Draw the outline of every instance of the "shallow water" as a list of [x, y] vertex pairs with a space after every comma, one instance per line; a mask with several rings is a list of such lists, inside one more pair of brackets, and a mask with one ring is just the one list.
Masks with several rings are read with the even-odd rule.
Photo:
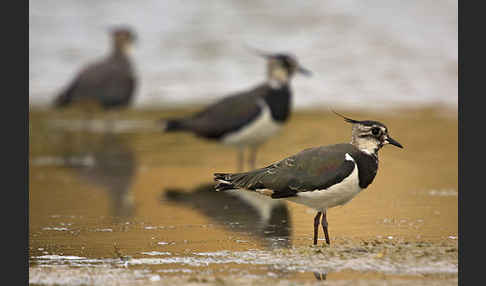
[[[312, 246], [313, 211], [292, 203], [229, 192], [221, 193], [212, 192], [211, 174], [218, 171], [233, 171], [236, 164], [235, 151], [185, 134], [159, 134], [153, 125], [154, 119], [190, 111], [125, 110], [113, 123], [104, 124], [106, 115], [99, 115], [89, 124], [82, 124], [76, 113], [39, 110], [32, 109], [30, 113], [29, 230], [29, 280], [31, 284], [92, 285], [174, 285], [199, 284], [230, 285], [317, 283], [324, 279], [334, 285], [381, 285], [385, 282], [394, 285], [456, 285], [458, 268], [457, 171], [457, 155], [457, 117], [440, 110], [418, 110], [398, 111], [392, 114], [348, 114], [360, 118], [376, 118], [386, 123], [394, 137], [406, 147], [402, 150], [385, 147], [380, 154], [380, 169], [374, 183], [345, 206], [331, 209], [328, 213], [331, 247], [325, 246], [321, 229], [318, 247]], [[263, 146], [258, 155], [258, 165], [266, 165], [309, 146], [338, 142], [349, 137], [349, 126], [325, 111], [296, 112], [280, 135]], [[304, 127], [319, 131], [325, 119], [327, 132], [307, 136], [297, 131]], [[446, 142], [437, 149], [431, 142]]]

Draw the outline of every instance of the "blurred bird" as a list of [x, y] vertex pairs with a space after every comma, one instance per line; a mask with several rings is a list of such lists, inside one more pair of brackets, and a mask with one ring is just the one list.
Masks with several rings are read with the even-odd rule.
[[292, 93], [290, 86], [291, 77], [297, 72], [310, 76], [311, 72], [302, 67], [294, 56], [286, 54], [271, 54], [260, 52], [258, 54], [267, 60], [267, 81], [251, 89], [228, 96], [193, 115], [175, 119], [161, 119], [164, 132], [170, 132], [181, 131], [194, 133], [196, 136], [211, 140], [217, 141], [223, 144], [238, 147], [238, 170], [242, 171], [244, 158], [243, 149], [248, 146], [250, 150], [249, 163], [250, 167], [254, 168], [255, 164], [257, 148], [278, 131], [290, 117]]
[[104, 59], [90, 64], [81, 70], [74, 79], [57, 97], [54, 102], [54, 106], [58, 108], [66, 107], [75, 103], [81, 103], [88, 108], [101, 106], [104, 109], [110, 109], [128, 106], [132, 101], [136, 84], [136, 79], [129, 56], [133, 45], [136, 40], [136, 36], [129, 28], [121, 27], [111, 30], [112, 42], [112, 47], [111, 54]]
[[386, 144], [391, 144], [403, 148], [401, 144], [391, 138], [385, 125], [379, 122], [367, 120], [363, 121], [355, 120], [342, 116], [347, 123], [352, 123], [352, 136], [351, 143], [330, 145], [306, 149], [297, 154], [263, 168], [243, 173], [216, 173], [214, 179], [219, 183], [214, 187], [218, 191], [238, 189], [252, 191], [277, 199], [281, 198], [311, 207], [317, 211], [314, 221], [314, 245], [317, 244], [318, 228], [321, 215], [322, 219], [321, 224], [325, 235], [326, 243], [330, 244], [326, 214], [327, 209], [347, 203], [362, 190], [372, 183], [378, 169], [378, 151]]
[[[75, 151], [65, 150], [65, 161], [68, 167], [74, 170], [83, 183], [103, 188], [109, 196], [111, 207], [110, 214], [117, 220], [132, 216], [135, 213], [134, 194], [132, 187], [136, 172], [137, 162], [135, 153], [132, 147], [120, 135], [109, 132], [103, 134], [100, 138], [92, 137]], [[70, 133], [66, 133], [64, 148], [74, 148], [69, 139]]]

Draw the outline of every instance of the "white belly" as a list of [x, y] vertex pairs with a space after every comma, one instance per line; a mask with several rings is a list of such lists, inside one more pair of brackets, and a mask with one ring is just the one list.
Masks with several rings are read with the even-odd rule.
[[270, 110], [266, 104], [262, 103], [263, 110], [262, 111], [256, 120], [255, 120], [248, 125], [237, 131], [231, 133], [225, 136], [222, 142], [225, 144], [230, 145], [241, 147], [251, 145], [258, 145], [262, 143], [272, 136], [280, 130], [282, 126], [282, 124], [276, 122], [272, 119]]
[[318, 211], [324, 211], [329, 208], [339, 205], [343, 205], [349, 201], [362, 190], [359, 185], [358, 168], [353, 158], [348, 154], [346, 154], [346, 160], [354, 161], [354, 168], [351, 174], [339, 183], [323, 190], [318, 190], [298, 193], [296, 197], [285, 198], [296, 203], [303, 204]]

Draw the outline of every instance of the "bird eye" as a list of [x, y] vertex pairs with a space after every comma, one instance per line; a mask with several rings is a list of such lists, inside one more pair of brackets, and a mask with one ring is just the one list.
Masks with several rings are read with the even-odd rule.
[[371, 131], [373, 135], [377, 135], [380, 134], [381, 130], [379, 128], [375, 127], [374, 129], [373, 127]]

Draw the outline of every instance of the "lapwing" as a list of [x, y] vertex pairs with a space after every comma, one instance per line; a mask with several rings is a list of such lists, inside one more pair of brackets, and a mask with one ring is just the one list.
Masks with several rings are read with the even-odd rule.
[[75, 103], [79, 103], [89, 108], [96, 107], [100, 107], [106, 110], [128, 106], [132, 102], [137, 81], [130, 58], [130, 53], [133, 45], [136, 40], [136, 35], [130, 28], [124, 27], [118, 27], [111, 30], [112, 44], [112, 48], [111, 52], [106, 58], [92, 63], [83, 68], [70, 83], [56, 98], [54, 102], [54, 106], [59, 108], [69, 106]]
[[176, 119], [161, 119], [165, 132], [183, 131], [192, 133], [199, 137], [219, 142], [226, 145], [238, 147], [238, 170], [243, 171], [244, 148], [250, 148], [249, 164], [254, 170], [257, 148], [276, 133], [290, 119], [292, 94], [290, 83], [291, 79], [296, 72], [309, 76], [311, 72], [300, 65], [295, 56], [288, 54], [271, 54], [259, 52], [267, 61], [267, 81], [249, 90], [230, 95], [198, 112], [190, 116]]
[[378, 169], [378, 152], [384, 145], [389, 144], [402, 148], [401, 144], [390, 137], [387, 126], [379, 122], [368, 120], [360, 121], [348, 118], [341, 115], [347, 123], [352, 123], [352, 138], [350, 143], [346, 143], [310, 148], [266, 167], [243, 173], [215, 173], [214, 178], [217, 183], [215, 187], [216, 191], [222, 191], [235, 189], [253, 191], [277, 199], [284, 199], [310, 207], [317, 211], [314, 221], [314, 245], [317, 244], [319, 222], [322, 214], [321, 224], [325, 235], [326, 243], [330, 244], [326, 214], [328, 209], [348, 202], [355, 196], [370, 185], [375, 177]]

